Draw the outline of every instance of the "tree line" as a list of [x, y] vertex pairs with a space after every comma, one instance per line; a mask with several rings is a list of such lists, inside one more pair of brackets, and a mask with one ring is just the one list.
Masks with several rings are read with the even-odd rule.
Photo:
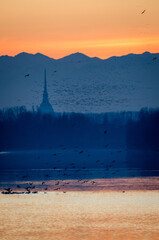
[[28, 111], [25, 107], [21, 107], [11, 108], [0, 110], [0, 150], [31, 149], [48, 149], [60, 147], [65, 148], [78, 146], [92, 148], [125, 148], [148, 149], [159, 149], [159, 110], [143, 109], [137, 114], [138, 118], [134, 119], [131, 112], [114, 113], [111, 115], [107, 113], [101, 114], [64, 113], [52, 115], [44, 115], [37, 111]]

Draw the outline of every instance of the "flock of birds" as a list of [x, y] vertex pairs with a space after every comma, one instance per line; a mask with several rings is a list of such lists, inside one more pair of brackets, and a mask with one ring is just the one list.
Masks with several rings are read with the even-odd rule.
[[[17, 184], [15, 188], [19, 189], [22, 188], [26, 190], [24, 191], [13, 191], [13, 189], [9, 187], [10, 188], [4, 188], [4, 191], [0, 192], [3, 194], [31, 194], [29, 193], [35, 194], [39, 192], [37, 190], [35, 191], [36, 186], [38, 189], [42, 186], [43, 186], [42, 190], [44, 190], [45, 195], [49, 189], [48, 188], [47, 181], [42, 181], [40, 186], [33, 185], [33, 182], [27, 182], [22, 185], [22, 186], [18, 185]], [[67, 180], [67, 181], [63, 180], [55, 180], [54, 184], [54, 188], [53, 191], [57, 191], [61, 189], [63, 189], [63, 193], [66, 193], [66, 186], [70, 184], [71, 182]], [[93, 185], [93, 184], [97, 183], [93, 180], [86, 180], [80, 179], [76, 181], [78, 182], [76, 183], [80, 183], [81, 185], [88, 182]], [[44, 176], [48, 178], [51, 177], [48, 174]], [[23, 186], [24, 184], [26, 186]], [[29, 176], [24, 176], [27, 177]]]
[[[94, 186], [98, 187], [98, 181], [93, 179], [93, 174], [89, 172], [89, 169], [88, 169], [86, 164], [82, 166], [82, 164], [80, 168], [79, 167], [77, 162], [71, 162], [67, 163], [67, 166], [63, 166], [63, 169], [59, 169], [58, 164], [56, 166], [55, 162], [60, 162], [60, 160], [55, 160], [57, 161], [54, 161], [54, 165], [49, 172], [45, 172], [45, 173], [42, 178], [43, 178], [40, 184], [36, 182], [34, 183], [29, 181], [25, 183], [25, 180], [29, 180], [32, 178], [28, 174], [20, 176], [20, 180], [18, 185], [16, 185], [13, 189], [9, 187], [3, 189], [5, 190], [0, 193], [5, 194], [37, 194], [39, 190], [45, 193], [50, 190], [53, 191], [60, 191], [66, 194], [66, 190], [73, 187], [80, 188], [80, 189], [84, 187], [86, 189], [90, 188], [90, 187]], [[98, 159], [93, 161], [96, 166], [96, 169], [100, 169], [100, 168], [104, 169], [104, 175], [101, 175], [100, 178], [105, 178], [108, 173], [112, 175], [112, 176], [116, 174], [120, 171], [119, 169], [115, 169], [116, 164], [116, 160], [111, 160], [109, 163]], [[78, 150], [76, 145], [76, 150], [79, 155], [83, 155], [85, 152], [85, 150]], [[56, 157], [58, 154], [53, 152], [52, 156]], [[103, 134], [107, 134], [107, 130], [103, 130]], [[108, 148], [109, 144], [106, 144], [104, 148]], [[53, 173], [57, 173], [56, 177], [51, 174]], [[88, 158], [92, 155], [86, 153]], [[123, 150], [117, 150], [120, 154]], [[73, 180], [71, 179], [77, 179], [75, 180], [71, 181]], [[52, 179], [56, 179], [57, 180], [52, 180]], [[66, 149], [66, 146], [65, 148], [62, 149]], [[15, 176], [19, 177], [18, 175]], [[39, 155], [38, 158], [40, 158]], [[51, 185], [50, 183], [51, 180]], [[20, 184], [21, 181], [21, 186]], [[124, 190], [123, 193], [125, 192]]]
[[[47, 184], [47, 180], [41, 182], [41, 185], [33, 185], [33, 182], [28, 182], [24, 183], [21, 185], [16, 185], [16, 187], [12, 188], [9, 187], [4, 189], [1, 193], [4, 194], [36, 194], [40, 191], [44, 192], [45, 195], [49, 190], [52, 191], [59, 191], [65, 193], [63, 194], [67, 193], [66, 189], [69, 189], [67, 186], [71, 185], [70, 188], [71, 189], [72, 185], [73, 187], [75, 184], [78, 189], [80, 185], [80, 190], [84, 184], [86, 189], [92, 188], [92, 186], [98, 186], [98, 182], [96, 179], [96, 181], [92, 179], [79, 179], [73, 182], [70, 180], [66, 180], [60, 179], [62, 180], [54, 180], [54, 185], [49, 189], [48, 185]], [[18, 191], [14, 189], [25, 189], [21, 191], [18, 190]], [[125, 193], [125, 189], [121, 192]], [[37, 188], [37, 190], [34, 189]]]

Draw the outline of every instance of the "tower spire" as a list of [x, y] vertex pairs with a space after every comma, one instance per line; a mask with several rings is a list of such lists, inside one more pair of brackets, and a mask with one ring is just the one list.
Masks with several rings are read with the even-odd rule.
[[44, 82], [43, 97], [42, 102], [40, 106], [40, 112], [46, 114], [53, 114], [54, 112], [52, 107], [49, 101], [48, 97], [47, 86], [46, 73], [46, 69], [44, 69]]
[[46, 67], [44, 70], [44, 92], [47, 92], [47, 88], [46, 75]]
[[44, 103], [48, 103], [49, 102], [48, 97], [47, 88], [46, 75], [46, 69], [44, 69], [44, 84], [43, 97], [43, 101]]

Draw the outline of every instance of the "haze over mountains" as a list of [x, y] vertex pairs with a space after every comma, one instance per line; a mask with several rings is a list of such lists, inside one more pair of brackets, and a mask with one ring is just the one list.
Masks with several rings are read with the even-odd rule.
[[[35, 54], [21, 53], [14, 57], [4, 56], [0, 56], [0, 108], [25, 105], [29, 110], [33, 106], [39, 106], [41, 102], [43, 90], [44, 68], [47, 70], [47, 78], [49, 98], [55, 112], [93, 112], [98, 113], [102, 112], [130, 110], [135, 111], [143, 107], [159, 107], [159, 53], [152, 54], [148, 52], [141, 54], [131, 54], [119, 57], [113, 57], [103, 60], [99, 58], [92, 58], [80, 53], [76, 53], [57, 60], [48, 57], [39, 53]], [[25, 77], [26, 73], [30, 75]]]

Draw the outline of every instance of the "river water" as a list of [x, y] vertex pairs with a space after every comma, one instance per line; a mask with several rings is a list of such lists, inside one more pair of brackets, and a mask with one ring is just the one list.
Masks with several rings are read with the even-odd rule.
[[[151, 153], [142, 154], [138, 153], [129, 154], [119, 150], [105, 152], [97, 150], [88, 150], [79, 155], [79, 151], [69, 150], [65, 153], [58, 150], [45, 154], [41, 152], [31, 153], [24, 153], [16, 152], [0, 154], [0, 189], [1, 193], [8, 187], [12, 188], [13, 192], [21, 194], [0, 194], [0, 240], [106, 240], [158, 240], [159, 232], [159, 172], [157, 166], [158, 153], [151, 156]], [[35, 187], [30, 189], [31, 193], [27, 194], [27, 187]], [[138, 159], [143, 156], [142, 160], [138, 165]], [[32, 193], [34, 191], [38, 192], [35, 194]]]
[[41, 192], [35, 195], [31, 194], [23, 195], [0, 195], [0, 207], [1, 211], [0, 218], [0, 239], [3, 240], [55, 240], [134, 240], [158, 240], [159, 232], [159, 191], [128, 190], [124, 192], [115, 190], [105, 191], [95, 191], [83, 191], [51, 192], [45, 194]]

